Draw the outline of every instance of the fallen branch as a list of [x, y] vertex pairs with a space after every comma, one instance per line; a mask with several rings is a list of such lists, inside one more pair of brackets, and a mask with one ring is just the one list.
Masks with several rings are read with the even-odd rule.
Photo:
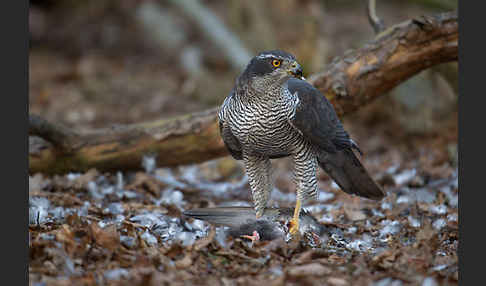
[[[107, 129], [97, 130], [87, 133], [73, 132], [66, 128], [51, 124], [31, 116], [29, 134], [39, 136], [52, 144], [41, 148], [30, 146], [29, 155], [29, 172], [60, 173], [71, 171], [84, 171], [91, 168], [96, 168], [101, 171], [126, 170], [140, 169], [143, 156], [149, 154], [157, 154], [157, 166], [171, 166], [201, 162], [228, 154], [220, 137], [217, 122], [217, 108], [170, 119], [132, 125], [117, 126]], [[452, 12], [407, 21], [391, 27], [382, 32], [370, 43], [359, 49], [348, 52], [332, 61], [323, 72], [314, 75], [308, 80], [330, 100], [339, 115], [354, 111], [421, 71], [437, 64], [458, 60], [458, 29], [457, 12]], [[35, 141], [30, 137], [30, 143]]]
[[73, 131], [63, 126], [50, 123], [44, 119], [36, 115], [29, 115], [29, 134], [38, 136], [42, 138], [48, 138], [50, 143], [55, 147], [59, 148], [65, 152], [70, 152], [74, 150], [74, 147], [77, 141], [79, 141], [79, 135]]

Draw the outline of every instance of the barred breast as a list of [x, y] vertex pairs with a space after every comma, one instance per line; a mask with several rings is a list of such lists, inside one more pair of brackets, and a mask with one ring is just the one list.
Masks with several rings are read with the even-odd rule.
[[266, 100], [261, 100], [261, 96], [258, 100], [251, 101], [251, 96], [244, 99], [238, 97], [237, 93], [227, 98], [221, 112], [230, 127], [233, 134], [241, 143], [245, 150], [263, 154], [267, 156], [283, 156], [288, 155], [294, 151], [297, 146], [303, 145], [303, 138], [300, 133], [291, 126], [289, 121], [293, 116], [298, 101], [297, 97], [293, 95], [286, 89], [281, 89], [278, 94], [268, 94], [265, 96]]

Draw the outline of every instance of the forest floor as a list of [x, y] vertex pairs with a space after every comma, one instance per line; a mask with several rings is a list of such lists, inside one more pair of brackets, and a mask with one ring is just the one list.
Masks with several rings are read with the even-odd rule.
[[[53, 176], [29, 174], [29, 280], [31, 285], [264, 285], [458, 285], [458, 221], [457, 112], [452, 112], [433, 133], [413, 135], [405, 131], [388, 107], [391, 103], [391, 98], [385, 96], [343, 119], [346, 129], [364, 152], [362, 162], [388, 194], [382, 201], [377, 202], [348, 195], [341, 191], [322, 170], [318, 171], [320, 198], [304, 206], [328, 231], [312, 244], [305, 240], [250, 241], [244, 238], [234, 238], [227, 235], [224, 228], [184, 217], [181, 212], [188, 209], [224, 205], [251, 206], [249, 186], [241, 163], [227, 157], [196, 165], [167, 168], [155, 167], [153, 157], [147, 156], [138, 172], [101, 173], [97, 170]], [[39, 114], [51, 121], [81, 128], [103, 127], [110, 123], [129, 123], [176, 115], [215, 106], [234, 82], [232, 77], [224, 78], [223, 83], [213, 88], [224, 91], [219, 97], [207, 99], [195, 96], [186, 77], [175, 72], [170, 65], [147, 64], [148, 60], [134, 57], [107, 57], [96, 53], [73, 57], [63, 56], [41, 45], [30, 50], [30, 112]], [[342, 46], [330, 46], [329, 56], [343, 54], [343, 46], [350, 47], [349, 31], [369, 39], [373, 34], [363, 17], [362, 25], [350, 24], [342, 17], [355, 17], [364, 11], [349, 13], [344, 9], [329, 16], [331, 36]], [[291, 162], [287, 159], [273, 160], [275, 187], [269, 205], [277, 207], [295, 207], [295, 187], [292, 181]], [[397, 15], [406, 11], [384, 7]]]
[[[363, 160], [372, 175], [384, 188], [388, 196], [379, 202], [353, 197], [340, 191], [323, 172], [319, 171], [320, 198], [304, 207], [320, 222], [330, 230], [320, 237], [317, 244], [311, 245], [304, 240], [287, 242], [282, 239], [269, 242], [262, 241], [253, 243], [243, 238], [227, 237], [224, 227], [217, 227], [182, 216], [182, 211], [193, 208], [226, 205], [250, 206], [249, 187], [241, 164], [228, 157], [196, 165], [173, 168], [157, 168], [152, 157], [145, 158], [142, 171], [131, 173], [101, 174], [94, 169], [83, 174], [72, 173], [63, 176], [45, 177], [39, 173], [29, 177], [30, 253], [29, 273], [31, 282], [42, 281], [50, 285], [64, 285], [81, 282], [89, 284], [130, 285], [160, 284], [229, 285], [287, 284], [324, 285], [402, 285], [456, 285], [458, 280], [458, 176], [453, 157], [449, 155], [448, 141], [453, 141], [454, 135], [421, 137], [405, 140], [410, 146], [406, 146], [395, 136], [392, 143], [383, 129], [373, 128], [373, 136], [364, 137], [366, 130], [355, 125], [347, 127], [351, 134], [356, 134], [365, 153]], [[290, 162], [284, 159], [274, 161], [276, 185], [269, 205], [280, 207], [293, 207], [295, 199]]]

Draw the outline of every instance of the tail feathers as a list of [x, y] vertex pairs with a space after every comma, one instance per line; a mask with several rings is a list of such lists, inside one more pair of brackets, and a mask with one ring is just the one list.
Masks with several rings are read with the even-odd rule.
[[322, 153], [318, 158], [319, 164], [326, 172], [339, 186], [344, 192], [375, 200], [380, 200], [386, 195], [371, 177], [351, 149], [344, 149], [334, 153]]

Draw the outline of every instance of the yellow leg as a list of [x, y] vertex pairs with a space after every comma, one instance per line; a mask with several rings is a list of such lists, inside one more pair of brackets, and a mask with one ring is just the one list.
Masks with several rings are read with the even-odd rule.
[[296, 206], [294, 210], [294, 215], [291, 221], [290, 222], [290, 228], [289, 230], [290, 234], [294, 235], [295, 234], [299, 231], [299, 219], [301, 207], [301, 202], [299, 198], [297, 198]]
[[258, 219], [262, 217], [263, 216], [263, 212], [265, 211], [262, 210], [258, 212], [256, 212], [256, 219]]

